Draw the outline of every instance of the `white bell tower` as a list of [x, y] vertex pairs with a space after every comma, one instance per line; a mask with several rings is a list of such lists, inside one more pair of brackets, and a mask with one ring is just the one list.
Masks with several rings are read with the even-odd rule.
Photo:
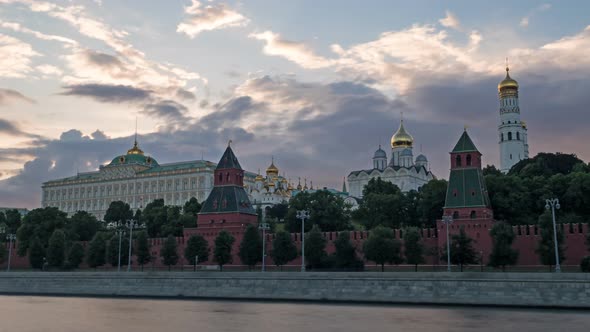
[[515, 80], [510, 77], [508, 64], [506, 67], [506, 77], [498, 86], [500, 105], [500, 123], [498, 129], [499, 134], [500, 156], [500, 169], [503, 173], [507, 173], [512, 167], [521, 160], [529, 158], [527, 132], [527, 128], [525, 122], [521, 121], [520, 114], [518, 94], [519, 85]]

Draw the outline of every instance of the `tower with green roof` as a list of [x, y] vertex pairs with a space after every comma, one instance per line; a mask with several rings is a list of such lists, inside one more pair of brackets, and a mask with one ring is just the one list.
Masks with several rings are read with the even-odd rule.
[[444, 209], [444, 216], [452, 216], [455, 221], [460, 220], [474, 221], [486, 219], [487, 220], [493, 219], [493, 214], [482, 170], [481, 154], [477, 149], [468, 134], [465, 129], [450, 155], [451, 168]]
[[229, 143], [214, 172], [214, 187], [206, 200], [203, 204], [197, 220], [198, 228], [199, 232], [204, 231], [219, 231], [223, 229], [244, 229], [249, 224], [253, 224], [257, 223], [257, 215], [244, 188], [244, 171], [241, 167]]

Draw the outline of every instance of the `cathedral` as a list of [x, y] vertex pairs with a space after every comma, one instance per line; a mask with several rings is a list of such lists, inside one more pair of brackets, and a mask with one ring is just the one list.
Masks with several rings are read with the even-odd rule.
[[413, 151], [414, 139], [406, 130], [402, 119], [398, 129], [391, 138], [391, 157], [389, 161], [386, 152], [379, 146], [372, 159], [372, 169], [353, 171], [348, 175], [349, 194], [354, 197], [362, 197], [362, 192], [365, 185], [373, 178], [380, 178], [396, 185], [404, 192], [415, 190], [436, 177], [429, 171], [428, 160], [423, 154], [419, 154], [414, 160]]
[[265, 214], [267, 208], [269, 208], [276, 204], [289, 201], [293, 191], [295, 189], [291, 183], [283, 176], [279, 176], [279, 170], [274, 163], [274, 158], [273, 158], [270, 165], [266, 170], [266, 176], [261, 175], [259, 170], [253, 185], [247, 185], [246, 189], [251, 200], [254, 206], [261, 209]]
[[517, 81], [511, 78], [509, 74], [509, 69], [507, 65], [505, 79], [500, 82], [498, 86], [498, 91], [500, 103], [500, 123], [498, 128], [499, 134], [500, 156], [500, 169], [503, 173], [507, 173], [515, 164], [524, 159], [529, 159], [529, 153], [526, 122], [520, 120], [520, 113], [518, 92], [519, 88]]

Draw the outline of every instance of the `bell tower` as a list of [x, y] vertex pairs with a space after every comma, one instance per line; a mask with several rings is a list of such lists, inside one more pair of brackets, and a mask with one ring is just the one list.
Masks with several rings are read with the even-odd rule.
[[521, 160], [529, 158], [527, 131], [525, 122], [521, 121], [518, 94], [519, 90], [519, 86], [516, 80], [512, 79], [509, 74], [509, 68], [506, 64], [506, 78], [502, 80], [498, 86], [498, 90], [500, 105], [499, 114], [500, 112], [500, 121], [498, 129], [499, 135], [500, 157], [500, 169], [503, 173], [507, 173], [512, 167]]

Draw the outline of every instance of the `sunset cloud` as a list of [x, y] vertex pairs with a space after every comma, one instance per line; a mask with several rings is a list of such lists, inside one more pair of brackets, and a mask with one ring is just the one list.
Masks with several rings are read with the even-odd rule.
[[185, 7], [185, 12], [186, 18], [177, 27], [177, 32], [187, 34], [190, 38], [194, 38], [203, 31], [209, 31], [234, 27], [242, 27], [248, 25], [250, 20], [238, 12], [230, 8], [225, 4], [221, 3], [215, 4], [203, 5], [201, 1], [193, 0], [190, 6]]

